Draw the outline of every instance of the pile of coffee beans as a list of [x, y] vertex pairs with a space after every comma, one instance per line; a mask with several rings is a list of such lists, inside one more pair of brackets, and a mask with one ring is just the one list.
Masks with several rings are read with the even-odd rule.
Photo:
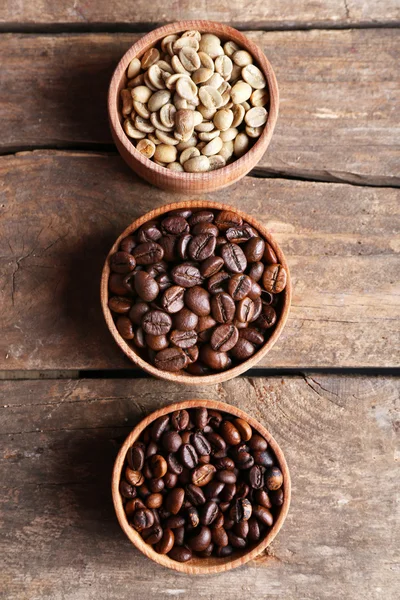
[[114, 316], [117, 329], [124, 339], [132, 342], [145, 359], [160, 370], [175, 372], [184, 370], [193, 375], [202, 375], [227, 369], [250, 358], [267, 340], [278, 319], [281, 308], [281, 293], [285, 288], [287, 276], [284, 267], [279, 264], [271, 246], [260, 237], [259, 233], [236, 213], [231, 211], [195, 210], [185, 209], [176, 210], [144, 224], [135, 232], [122, 240], [118, 251], [110, 257], [109, 307]]
[[227, 413], [200, 407], [195, 409], [179, 410], [158, 418], [143, 433], [128, 451], [119, 489], [129, 523], [155, 551], [180, 562], [187, 562], [194, 555], [204, 557], [227, 557], [235, 551], [250, 548], [267, 534], [274, 522], [284, 501], [283, 476], [265, 439], [244, 420]]
[[149, 48], [141, 58], [133, 58], [128, 67], [126, 87], [121, 90], [121, 110], [124, 131], [144, 156], [173, 171], [204, 172], [221, 168], [234, 159], [241, 157], [261, 134], [268, 119], [269, 96], [264, 75], [254, 63], [252, 55], [232, 41], [222, 42], [216, 35], [192, 30], [179, 35], [175, 34], [166, 36], [157, 47]]

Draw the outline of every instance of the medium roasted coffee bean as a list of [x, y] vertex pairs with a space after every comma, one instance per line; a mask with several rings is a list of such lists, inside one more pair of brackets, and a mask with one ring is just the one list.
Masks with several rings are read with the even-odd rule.
[[136, 511], [142, 509], [146, 508], [142, 500], [138, 498], [134, 498], [136, 499], [130, 500], [128, 501], [125, 506], [125, 511], [128, 517], [132, 516]]
[[225, 231], [228, 229], [242, 226], [243, 222], [242, 218], [236, 213], [229, 211], [221, 211], [215, 219], [215, 223], [221, 231]]
[[170, 550], [169, 555], [169, 557], [173, 560], [177, 561], [178, 562], [186, 562], [192, 559], [192, 553], [190, 549], [183, 546], [175, 546]]
[[237, 244], [233, 243], [228, 243], [223, 245], [221, 249], [221, 255], [228, 270], [234, 273], [240, 273], [244, 272], [247, 266], [247, 260], [241, 248]]
[[168, 213], [168, 216], [177, 216], [182, 217], [187, 220], [190, 218], [193, 213], [192, 209], [186, 208], [179, 208], [181, 209], [176, 209]]
[[120, 314], [125, 314], [129, 313], [132, 305], [132, 301], [127, 298], [118, 296], [113, 296], [115, 297], [110, 298], [108, 304], [108, 308], [115, 313]]
[[259, 489], [261, 490], [256, 490], [253, 496], [256, 503], [265, 507], [266, 508], [271, 509], [272, 505], [271, 501], [268, 494], [264, 489]]
[[169, 344], [168, 338], [164, 335], [154, 335], [146, 334], [145, 339], [147, 346], [151, 349], [157, 352], [167, 348]]
[[186, 487], [186, 498], [195, 506], [199, 506], [205, 503], [206, 499], [202, 490], [199, 486], [192, 484], [188, 484]]
[[255, 321], [256, 326], [263, 330], [268, 329], [274, 326], [276, 322], [277, 318], [276, 312], [272, 306], [263, 306], [262, 312], [257, 319], [256, 323]]
[[255, 345], [261, 345], [265, 342], [264, 337], [262, 333], [258, 330], [256, 328], [248, 327], [248, 328], [240, 330], [239, 334], [239, 338], [240, 337], [250, 342]]
[[166, 273], [161, 273], [155, 277], [155, 281], [156, 281], [159, 287], [159, 290], [162, 292], [171, 287], [172, 287], [173, 282], [169, 275]]
[[219, 528], [213, 528], [211, 532], [212, 538], [212, 540], [217, 546], [222, 548], [227, 546], [229, 542], [228, 537], [226, 530], [222, 527], [217, 527]]
[[282, 292], [286, 288], [287, 276], [286, 271], [282, 265], [278, 264], [272, 264], [266, 266], [264, 271], [262, 280], [263, 286], [266, 291], [274, 294]]
[[218, 528], [223, 527], [224, 523], [224, 516], [221, 510], [220, 509], [220, 502], [219, 507], [219, 511], [217, 516], [213, 522], [212, 527], [213, 528]]
[[204, 489], [204, 493], [207, 499], [213, 499], [217, 498], [224, 488], [225, 484], [222, 482], [214, 479], [207, 484]]
[[244, 247], [244, 252], [248, 263], [255, 263], [261, 260], [263, 256], [265, 249], [265, 244], [264, 240], [258, 237], [254, 237], [247, 241]]
[[214, 234], [208, 233], [202, 233], [204, 234], [195, 235], [192, 239], [189, 244], [188, 251], [189, 256], [194, 260], [200, 262], [210, 257], [214, 252], [216, 245], [216, 238]]
[[127, 316], [119, 316], [116, 321], [116, 327], [122, 338], [129, 340], [134, 339], [134, 331], [132, 323]]
[[148, 265], [156, 263], [162, 260], [164, 256], [164, 250], [160, 244], [155, 242], [146, 242], [141, 244], [140, 244], [133, 249], [132, 254], [136, 261], [137, 265]]
[[208, 413], [207, 408], [203, 407], [199, 407], [194, 410], [194, 422], [195, 426], [199, 429], [204, 429], [206, 426], [208, 422]]
[[249, 276], [241, 273], [231, 276], [228, 285], [228, 292], [235, 302], [236, 301], [243, 300], [249, 293], [252, 288], [253, 282]]
[[160, 310], [152, 310], [147, 312], [142, 319], [142, 327], [145, 333], [153, 335], [163, 335], [167, 334], [170, 330], [172, 325], [172, 320], [170, 316], [166, 313]]
[[283, 475], [281, 471], [278, 467], [269, 467], [265, 473], [265, 481], [266, 487], [270, 490], [277, 490], [282, 486], [283, 482]]
[[180, 235], [186, 233], [188, 233], [189, 229], [189, 225], [185, 218], [178, 216], [169, 216], [162, 220], [161, 223], [162, 230], [165, 235], [171, 234], [172, 235]]
[[[217, 325], [217, 323], [210, 314], [205, 316], [199, 317], [198, 324], [196, 328], [196, 332], [199, 334], [203, 333], [203, 332], [213, 328]], [[210, 336], [210, 338], [212, 333], [211, 331]]]
[[152, 277], [145, 271], [138, 271], [135, 276], [134, 281], [135, 290], [138, 295], [143, 301], [150, 302], [156, 299], [158, 295], [159, 291], [159, 286], [153, 277]]
[[177, 243], [178, 237], [170, 235], [165, 235], [158, 240], [158, 244], [162, 247], [164, 254], [164, 260], [168, 262], [174, 262], [178, 258], [177, 251]]
[[222, 482], [225, 484], [235, 484], [237, 479], [236, 475], [235, 475], [234, 471], [230, 470], [218, 470], [216, 474], [216, 478], [217, 480]]
[[229, 359], [227, 354], [223, 352], [216, 352], [208, 344], [202, 346], [199, 354], [201, 361], [212, 369], [217, 370], [223, 370], [227, 368], [229, 363]]
[[[170, 489], [174, 488], [177, 484], [178, 478], [177, 474], [171, 472], [167, 472], [163, 478], [165, 485], [166, 488]], [[183, 468], [182, 466], [181, 469]]]
[[187, 512], [189, 521], [193, 528], [195, 528], [199, 525], [200, 521], [199, 513], [196, 507], [192, 506], [190, 507], [189, 507]]
[[127, 455], [127, 460], [130, 468], [135, 471], [141, 471], [144, 465], [145, 455], [144, 449], [143, 445], [138, 443], [133, 445], [128, 451], [126, 457]]
[[168, 554], [172, 549], [174, 545], [174, 535], [173, 531], [169, 529], [165, 529], [162, 536], [161, 540], [155, 545], [154, 549], [160, 554]]
[[181, 446], [179, 456], [180, 454], [180, 459], [183, 465], [189, 469], [195, 468], [198, 462], [198, 457], [196, 452], [194, 448], [191, 444], [186, 443]]
[[[164, 415], [157, 418], [153, 423], [151, 427], [151, 438], [155, 443], [159, 440], [169, 424], [169, 415]], [[155, 452], [151, 454], [155, 454]]]
[[272, 467], [274, 463], [274, 459], [271, 453], [267, 450], [265, 451], [253, 451], [253, 455], [255, 463], [261, 465], [265, 467]]
[[255, 231], [249, 224], [245, 223], [242, 226], [229, 228], [226, 232], [226, 237], [228, 240], [230, 242], [238, 244], [244, 243], [252, 238], [257, 236]]
[[230, 276], [226, 271], [220, 271], [209, 278], [208, 283], [208, 290], [211, 294], [215, 295], [226, 291], [226, 289]]
[[197, 333], [194, 331], [183, 331], [175, 330], [170, 333], [170, 341], [173, 345], [183, 349], [184, 348], [189, 348], [194, 346], [197, 342]]
[[216, 472], [216, 468], [211, 464], [203, 464], [193, 470], [192, 475], [192, 483], [200, 487], [207, 485], [213, 478]]
[[235, 304], [232, 298], [227, 293], [223, 292], [211, 297], [211, 310], [213, 318], [219, 323], [228, 323], [232, 321], [235, 315]]
[[259, 523], [255, 517], [251, 517], [248, 522], [249, 526], [248, 539], [252, 542], [257, 542], [261, 537], [261, 533]]
[[249, 277], [255, 282], [258, 282], [262, 277], [264, 270], [264, 266], [262, 262], [256, 262], [249, 265], [249, 269], [248, 273]]
[[188, 546], [194, 551], [198, 552], [203, 551], [207, 548], [211, 541], [211, 531], [207, 526], [202, 526], [199, 531], [188, 540]]
[[190, 444], [192, 434], [190, 430], [191, 426], [190, 425], [190, 419], [189, 422], [186, 432], [185, 430], [181, 435], [183, 444]]
[[147, 507], [147, 508], [152, 509], [158, 508], [162, 505], [163, 501], [163, 495], [160, 493], [152, 493], [146, 498], [146, 502], [145, 503]]
[[240, 361], [246, 360], [255, 353], [255, 348], [253, 344], [247, 340], [239, 336], [238, 342], [231, 351], [234, 358]]
[[204, 504], [201, 510], [201, 516], [200, 520], [202, 525], [209, 526], [215, 520], [217, 516], [219, 511], [218, 506], [214, 501], [209, 501]]
[[236, 523], [235, 523], [235, 524], [232, 529], [233, 533], [239, 537], [245, 539], [248, 537], [249, 529], [249, 525], [247, 520]]
[[224, 502], [231, 502], [235, 496], [236, 492], [236, 485], [233, 483], [226, 483], [225, 486], [220, 495], [221, 500]]
[[241, 439], [241, 441], [246, 442], [250, 440], [252, 436], [252, 428], [247, 422], [240, 418], [235, 418], [237, 419], [234, 419], [233, 423], [238, 431]]
[[195, 313], [184, 307], [178, 312], [173, 316], [173, 328], [182, 331], [190, 331], [195, 330], [198, 324], [199, 318]]
[[172, 372], [176, 372], [181, 370], [185, 368], [187, 364], [187, 360], [186, 356], [180, 348], [168, 348], [161, 351], [156, 354], [154, 361], [155, 366], [160, 369], [166, 371]]
[[251, 322], [255, 322], [261, 314], [263, 306], [262, 303], [260, 296], [253, 301], [254, 303], [254, 314]]
[[163, 456], [159, 455], [160, 454], [156, 454], [151, 456], [148, 460], [148, 465], [150, 466], [151, 472], [153, 477], [158, 478], [162, 477], [166, 474], [168, 467], [167, 463]]
[[167, 463], [169, 471], [174, 474], [178, 475], [182, 474], [183, 466], [179, 461], [176, 455], [172, 453], [169, 453], [167, 457]]
[[249, 475], [249, 479], [251, 487], [255, 489], [260, 489], [263, 487], [264, 483], [264, 468], [259, 465], [254, 465], [250, 470]]
[[125, 274], [130, 273], [128, 272], [133, 271], [136, 265], [136, 260], [132, 255], [127, 252], [120, 251], [110, 256], [110, 268], [114, 273]]
[[211, 336], [210, 343], [212, 349], [216, 351], [227, 352], [233, 348], [236, 344], [239, 338], [239, 333], [238, 328], [231, 324], [225, 324], [221, 325], [214, 330]]
[[[181, 508], [185, 497], [185, 492], [183, 488], [174, 488], [168, 493], [165, 499], [165, 503], [164, 503], [166, 510], [173, 514], [173, 515], [177, 515]], [[182, 522], [181, 524], [176, 526], [182, 526]]]
[[139, 471], [133, 470], [128, 467], [127, 467], [125, 471], [125, 477], [127, 481], [127, 482], [133, 486], [140, 486], [144, 483], [144, 479], [143, 474]]
[[254, 315], [254, 302], [248, 297], [242, 300], [237, 304], [236, 313], [236, 317], [240, 322], [247, 323], [251, 322]]
[[254, 281], [252, 281], [252, 285], [251, 289], [248, 294], [248, 297], [254, 301], [255, 300], [260, 297], [262, 293], [262, 289], [260, 285]]
[[273, 516], [271, 512], [266, 508], [263, 506], [259, 505], [255, 505], [254, 507], [253, 505], [253, 514], [260, 522], [269, 527], [273, 526]]
[[163, 535], [163, 530], [160, 525], [153, 525], [153, 526], [149, 528], [142, 531], [141, 533], [143, 538], [148, 544], [153, 545], [158, 543], [161, 539]]
[[192, 228], [193, 227], [198, 223], [203, 222], [213, 222], [214, 218], [214, 214], [212, 211], [208, 210], [203, 210], [193, 213], [192, 215], [189, 219], [189, 224]]
[[176, 251], [179, 256], [182, 260], [186, 260], [189, 258], [188, 249], [189, 244], [192, 239], [193, 236], [189, 234], [184, 234], [186, 235], [183, 235], [177, 240], [176, 245]]
[[232, 531], [227, 531], [227, 535], [228, 537], [229, 543], [232, 547], [237, 549], [241, 549], [245, 548], [247, 544], [246, 540], [238, 536]]
[[211, 256], [206, 259], [201, 263], [200, 270], [202, 277], [206, 278], [210, 278], [221, 270], [224, 264], [224, 260], [218, 256]]
[[[217, 433], [213, 431], [207, 434], [206, 435], [206, 436], [211, 446], [213, 454], [214, 454], [219, 451], [227, 449], [226, 448], [226, 443], [224, 439]], [[212, 411], [209, 411], [209, 415], [210, 413]]]
[[126, 481], [125, 480], [121, 480], [119, 487], [120, 494], [125, 498], [130, 499], [131, 499], [135, 498], [137, 493], [136, 488], [137, 487], [133, 486]]
[[184, 410], [180, 410], [174, 411], [171, 415], [171, 424], [174, 429], [178, 431], [182, 431], [186, 429], [188, 427], [189, 421], [189, 414], [187, 410], [183, 409]]
[[135, 512], [132, 519], [132, 524], [135, 529], [139, 532], [150, 527], [154, 524], [154, 515], [149, 509], [145, 508], [146, 509], [140, 509]]
[[150, 491], [153, 493], [158, 493], [162, 491], [165, 487], [165, 483], [163, 479], [161, 478], [151, 478], [148, 483]]
[[250, 487], [243, 481], [241, 481], [237, 486], [236, 496], [238, 499], [247, 497], [248, 496], [250, 491]]
[[260, 435], [256, 433], [254, 433], [249, 441], [248, 445], [251, 450], [263, 451], [267, 449], [268, 445], [267, 441]]
[[243, 521], [247, 521], [251, 517], [252, 513], [252, 505], [250, 501], [246, 498], [241, 498], [234, 501], [230, 513], [230, 517], [237, 523]]
[[211, 311], [210, 302], [210, 295], [203, 287], [196, 286], [186, 290], [184, 296], [184, 300], [186, 304], [187, 308], [193, 312], [200, 317], [204, 316], [209, 315]]
[[267, 264], [273, 264], [278, 263], [278, 260], [274, 251], [270, 245], [271, 244], [266, 243], [264, 252], [263, 259]]
[[184, 300], [185, 288], [176, 285], [170, 287], [164, 291], [161, 301], [162, 306], [167, 313], [177, 313], [184, 308]]
[[[158, 448], [157, 443], [156, 445], [155, 441], [150, 441], [147, 446], [145, 455], [147, 459], [148, 458], [156, 454], [157, 454]], [[160, 422], [162, 423], [161, 419], [163, 418], [160, 418]], [[156, 422], [155, 420], [154, 425]], [[153, 431], [150, 432], [153, 433]], [[168, 425], [168, 420], [167, 423]]]
[[214, 224], [205, 222], [202, 222], [197, 224], [193, 227], [192, 232], [194, 235], [205, 234], [210, 234], [215, 236], [216, 238], [219, 234], [219, 230]]
[[211, 453], [211, 446], [209, 442], [205, 436], [200, 432], [194, 432], [191, 437], [191, 442], [199, 456], [208, 455]]
[[161, 442], [164, 449], [168, 452], [172, 453], [177, 452], [182, 444], [182, 439], [180, 435], [175, 431], [167, 431], [162, 435]]
[[221, 435], [224, 439], [227, 444], [232, 445], [236, 445], [241, 442], [241, 438], [240, 434], [238, 430], [232, 422], [227, 420], [223, 420], [221, 424], [219, 430]]
[[199, 351], [198, 346], [197, 347], [196, 345], [189, 348], [183, 348], [182, 350], [186, 357], [188, 363], [193, 363], [198, 360], [199, 355]]
[[228, 457], [224, 457], [224, 458], [215, 459], [213, 465], [219, 470], [232, 470], [235, 468], [235, 464], [233, 460], [232, 459]]
[[198, 556], [202, 557], [203, 558], [209, 558], [212, 554], [214, 549], [214, 545], [213, 542], [211, 542], [204, 551], [198, 552]]
[[171, 274], [173, 280], [176, 284], [185, 288], [189, 288], [200, 285], [203, 281], [203, 277], [201, 276], [200, 271], [197, 267], [189, 263], [183, 263], [178, 265], [172, 269]]

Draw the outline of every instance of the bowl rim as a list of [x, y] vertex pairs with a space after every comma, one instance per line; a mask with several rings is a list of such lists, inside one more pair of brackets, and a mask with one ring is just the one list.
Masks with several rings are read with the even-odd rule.
[[[278, 243], [266, 228], [253, 217], [233, 206], [209, 200], [193, 200], [166, 204], [143, 215], [131, 223], [119, 236], [111, 248], [105, 260], [101, 277], [100, 296], [103, 313], [107, 326], [115, 341], [120, 348], [129, 359], [144, 370], [157, 378], [195, 385], [218, 383], [228, 380], [240, 375], [259, 362], [269, 351], [274, 345], [280, 336], [286, 323], [290, 311], [292, 292], [292, 286], [289, 268], [285, 257]], [[287, 272], [287, 281], [283, 296], [283, 304], [280, 316], [271, 336], [263, 346], [248, 359], [230, 369], [208, 375], [193, 375], [181, 373], [172, 373], [160, 370], [146, 361], [122, 338], [117, 329], [108, 305], [109, 290], [108, 283], [110, 273], [109, 258], [117, 249], [122, 239], [129, 235], [143, 224], [168, 212], [182, 208], [193, 208], [223, 210], [234, 212], [238, 214], [258, 231], [261, 235], [272, 247], [279, 261]]]
[[[192, 399], [174, 403], [150, 413], [138, 423], [128, 435], [119, 451], [113, 467], [111, 487], [113, 502], [117, 518], [120, 526], [133, 545], [154, 562], [171, 569], [189, 574], [211, 574], [224, 572], [242, 565], [258, 556], [273, 540], [280, 530], [288, 514], [291, 498], [291, 480], [288, 466], [284, 454], [279, 445], [265, 426], [241, 409], [221, 401], [206, 399]], [[119, 491], [119, 484], [127, 450], [138, 438], [144, 429], [158, 418], [177, 410], [203, 407], [229, 413], [245, 420], [259, 433], [264, 436], [273, 451], [284, 478], [284, 500], [278, 517], [273, 526], [266, 536], [248, 552], [241, 553], [235, 558], [228, 557], [219, 559], [221, 563], [210, 565], [207, 561], [211, 559], [202, 559], [204, 566], [189, 563], [181, 563], [173, 560], [166, 555], [159, 554], [148, 544], [141, 537], [128, 523]]]
[[[127, 153], [145, 168], [162, 177], [168, 176], [169, 181], [181, 182], [185, 181], [208, 184], [214, 180], [216, 171], [218, 172], [218, 177], [237, 180], [237, 172], [243, 168], [247, 173], [255, 165], [268, 146], [273, 134], [278, 117], [279, 107], [279, 91], [275, 74], [269, 61], [261, 49], [245, 35], [233, 27], [218, 22], [207, 20], [181, 20], [154, 29], [142, 37], [127, 50], [120, 60], [115, 69], [110, 82], [107, 102], [109, 119], [112, 130]], [[167, 35], [183, 32], [191, 29], [196, 29], [204, 33], [218, 33], [233, 40], [251, 53], [266, 78], [270, 99], [270, 105], [267, 121], [261, 135], [247, 152], [240, 158], [219, 169], [203, 173], [197, 173], [175, 172], [159, 165], [139, 152], [125, 133], [120, 122], [118, 109], [119, 97], [119, 85], [131, 60], [140, 56], [151, 46]]]

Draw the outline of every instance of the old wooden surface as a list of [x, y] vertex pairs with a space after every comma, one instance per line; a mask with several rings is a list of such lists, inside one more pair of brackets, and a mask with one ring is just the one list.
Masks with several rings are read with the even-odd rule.
[[[0, 276], [2, 282], [0, 296], [1, 329], [0, 338], [0, 369], [103, 369], [130, 366], [107, 332], [100, 310], [99, 287], [101, 268], [108, 250], [118, 235], [135, 218], [155, 207], [175, 200], [176, 196], [155, 189], [136, 178], [119, 157], [86, 153], [39, 151], [0, 158], [0, 176], [3, 182], [0, 206]], [[292, 270], [294, 293], [291, 315], [280, 340], [263, 361], [264, 366], [302, 368], [325, 367], [398, 367], [400, 310], [399, 299], [399, 190], [391, 189], [265, 179], [247, 178], [231, 188], [212, 195], [213, 199], [233, 204], [259, 218], [276, 236], [288, 258]]]
[[163, 382], [140, 380], [134, 382], [102, 380], [0, 382], [1, 430], [1, 482], [3, 499], [0, 515], [3, 527], [1, 550], [3, 565], [0, 582], [8, 600], [108, 600], [112, 598], [162, 598], [239, 600], [243, 598], [326, 599], [396, 599], [398, 574], [399, 516], [394, 503], [398, 486], [396, 437], [399, 421], [399, 383], [397, 379], [315, 376], [304, 378], [239, 379], [217, 386], [196, 389], [197, 397], [218, 399], [240, 406], [268, 427], [283, 448], [292, 474], [293, 501], [286, 523], [266, 555], [237, 570], [210, 578], [183, 576], [155, 565], [133, 548], [118, 527], [111, 502], [110, 485], [111, 468], [120, 442], [144, 414], [170, 402], [193, 397], [193, 389]]
[[[400, 185], [400, 130], [396, 109], [400, 102], [400, 87], [396, 57], [400, 55], [400, 39], [395, 29], [338, 31], [249, 32], [249, 36], [262, 48], [274, 67], [281, 93], [280, 115], [271, 145], [257, 168], [257, 172], [332, 181], [344, 181], [373, 185]], [[106, 114], [106, 94], [111, 74], [121, 56], [139, 36], [131, 34], [84, 34], [80, 35], [0, 35], [0, 54], [3, 58], [0, 76], [0, 100], [2, 111], [0, 149], [3, 153], [25, 148], [54, 147], [91, 148], [95, 145], [111, 143]]]

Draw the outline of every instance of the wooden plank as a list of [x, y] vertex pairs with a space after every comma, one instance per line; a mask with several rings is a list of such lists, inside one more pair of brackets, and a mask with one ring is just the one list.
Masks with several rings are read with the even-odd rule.
[[394, 505], [398, 484], [396, 461], [396, 429], [399, 417], [399, 379], [315, 376], [308, 378], [239, 379], [219, 385], [196, 389], [196, 397], [225, 400], [249, 412], [271, 431], [284, 450], [292, 474], [292, 505], [285, 525], [265, 555], [238, 570], [215, 576], [207, 582], [203, 577], [181, 576], [155, 565], [133, 548], [120, 530], [114, 514], [109, 487], [113, 460], [123, 438], [142, 415], [174, 401], [193, 397], [193, 388], [157, 381], [135, 380], [134, 387], [127, 380], [101, 380], [0, 382], [0, 460], [2, 495], [0, 515], [3, 526], [1, 588], [8, 600], [108, 599], [116, 596], [122, 600], [134, 597], [149, 600], [168, 597], [232, 600], [247, 598], [321, 599], [351, 598], [356, 600], [385, 598], [395, 600], [398, 569], [399, 517]]
[[[176, 195], [160, 191], [137, 179], [118, 156], [49, 151], [38, 151], [0, 158], [0, 177], [3, 183], [0, 204], [0, 315], [0, 370], [101, 369], [127, 367], [131, 365], [118, 350], [104, 324], [99, 301], [99, 282], [103, 261], [113, 241], [132, 220], [153, 208], [178, 199]], [[288, 323], [278, 343], [264, 359], [262, 366], [302, 368], [323, 367], [398, 367], [400, 310], [399, 303], [399, 191], [394, 189], [365, 188], [345, 185], [245, 178], [241, 183], [208, 197], [240, 207], [255, 216], [275, 234], [289, 260], [294, 286], [293, 306]]]
[[[258, 171], [319, 180], [344, 181], [374, 185], [400, 185], [400, 130], [395, 108], [400, 102], [400, 85], [394, 57], [400, 54], [400, 40], [396, 30], [369, 30], [272, 32], [251, 32], [250, 37], [262, 47], [275, 69], [281, 94], [280, 118], [270, 147], [260, 163]], [[0, 104], [3, 113], [0, 149], [3, 153], [26, 148], [49, 147], [64, 147], [83, 148], [95, 144], [111, 144], [106, 115], [106, 93], [111, 74], [120, 57], [139, 36], [131, 34], [87, 34], [62, 36], [0, 35], [0, 53], [3, 57], [0, 78]]]
[[223, 0], [213, 3], [202, 1], [198, 3], [183, 2], [166, 4], [159, 0], [151, 3], [144, 0], [137, 0], [122, 4], [115, 1], [99, 0], [94, 3], [77, 0], [55, 3], [50, 0], [37, 0], [33, 2], [13, 3], [3, 3], [0, 9], [0, 23], [3, 28], [24, 29], [88, 29], [94, 26], [101, 27], [112, 26], [127, 30], [135, 26], [155, 26], [162, 23], [186, 19], [206, 19], [225, 22], [239, 27], [260, 28], [305, 27], [318, 26], [333, 27], [361, 25], [394, 24], [400, 21], [399, 7], [395, 0], [385, 0], [378, 4], [370, 0], [348, 0], [342, 3], [335, 0], [285, 0], [285, 2], [266, 2], [255, 0], [250, 4]]

